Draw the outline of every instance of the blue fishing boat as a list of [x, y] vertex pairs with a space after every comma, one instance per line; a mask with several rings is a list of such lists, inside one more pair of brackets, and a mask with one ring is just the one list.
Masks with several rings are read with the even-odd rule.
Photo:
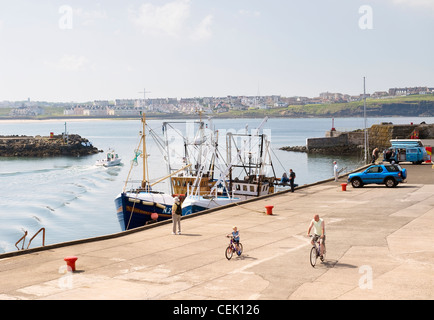
[[117, 210], [117, 215], [122, 231], [128, 230], [140, 227], [152, 222], [167, 220], [172, 218], [171, 209], [174, 202], [173, 197], [168, 194], [137, 189], [129, 192], [123, 192], [115, 198], [115, 203]]
[[[169, 194], [152, 190], [152, 187], [163, 179], [151, 184], [149, 181], [148, 170], [148, 155], [146, 151], [146, 120], [144, 112], [141, 119], [143, 128], [138, 148], [135, 151], [135, 157], [131, 164], [131, 168], [128, 175], [123, 191], [115, 198], [115, 204], [118, 218], [122, 231], [128, 230], [141, 227], [151, 222], [163, 221], [172, 218], [171, 208], [174, 202], [173, 197]], [[133, 166], [137, 165], [140, 155], [143, 159], [143, 177], [141, 184], [138, 188], [133, 188], [127, 191], [127, 185]], [[138, 149], [142, 146], [142, 150]]]

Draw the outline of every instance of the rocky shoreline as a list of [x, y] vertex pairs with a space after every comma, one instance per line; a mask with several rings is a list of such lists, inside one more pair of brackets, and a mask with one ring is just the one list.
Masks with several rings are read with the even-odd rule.
[[69, 134], [68, 136], [60, 135], [53, 135], [49, 137], [34, 136], [0, 136], [0, 157], [41, 157], [64, 156], [72, 156], [76, 157], [90, 155], [102, 152], [92, 145], [89, 140], [75, 134]]
[[352, 155], [356, 154], [360, 151], [362, 146], [356, 145], [346, 145], [344, 146], [338, 146], [323, 148], [309, 148], [309, 149], [305, 146], [287, 146], [279, 148], [279, 150], [294, 152], [302, 152], [312, 154], [327, 154], [334, 155], [338, 154], [345, 155]]
[[306, 146], [287, 146], [279, 148], [279, 150], [287, 151], [298, 152], [308, 152], [308, 150]]

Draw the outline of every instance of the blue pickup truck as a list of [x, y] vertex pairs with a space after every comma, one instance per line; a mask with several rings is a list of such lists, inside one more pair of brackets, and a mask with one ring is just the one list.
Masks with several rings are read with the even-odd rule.
[[384, 184], [388, 187], [396, 187], [400, 183], [404, 182], [407, 177], [407, 170], [396, 164], [380, 164], [376, 165], [372, 165], [362, 172], [355, 173], [348, 175], [348, 181], [354, 188], [358, 188], [362, 187], [367, 184]]

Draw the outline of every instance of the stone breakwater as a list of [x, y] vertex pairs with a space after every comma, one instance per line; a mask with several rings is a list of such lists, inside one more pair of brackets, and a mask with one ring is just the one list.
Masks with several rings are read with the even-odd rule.
[[[331, 154], [354, 155], [363, 152], [364, 146], [364, 133], [362, 129], [349, 132], [344, 132], [330, 131], [326, 132], [326, 137], [318, 138], [308, 138], [306, 146], [291, 146], [279, 148], [280, 150], [296, 152], [301, 152], [325, 154]], [[367, 130], [370, 152], [376, 147], [383, 151], [391, 146], [390, 139], [434, 139], [434, 124], [427, 124], [423, 122], [422, 124], [396, 125], [389, 123], [383, 123], [379, 125], [374, 125]]]
[[92, 145], [87, 139], [75, 134], [71, 134], [66, 137], [62, 135], [55, 135], [48, 137], [34, 136], [0, 136], [0, 157], [39, 157], [62, 156], [84, 156], [103, 152]]

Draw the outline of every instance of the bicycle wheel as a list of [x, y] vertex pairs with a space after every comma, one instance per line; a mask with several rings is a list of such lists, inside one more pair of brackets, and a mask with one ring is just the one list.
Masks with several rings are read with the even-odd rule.
[[230, 246], [228, 246], [225, 251], [225, 255], [228, 260], [230, 260], [231, 259], [233, 254], [232, 247]]
[[310, 253], [310, 262], [313, 268], [316, 264], [317, 256], [317, 251], [316, 247], [312, 247]]
[[243, 250], [243, 245], [240, 243], [238, 243], [238, 247], [239, 251], [237, 253], [238, 257], [239, 256], [242, 254]]

